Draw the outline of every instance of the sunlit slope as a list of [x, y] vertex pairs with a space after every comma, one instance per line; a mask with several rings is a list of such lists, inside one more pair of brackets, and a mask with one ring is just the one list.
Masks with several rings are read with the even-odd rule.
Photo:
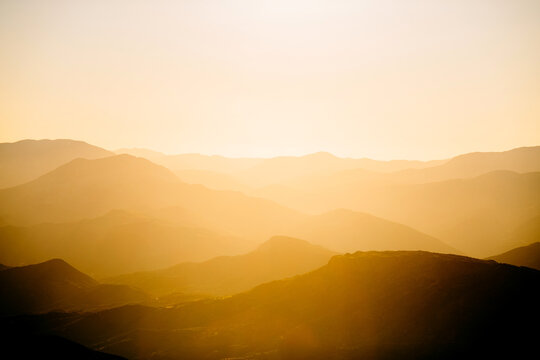
[[522, 174], [506, 171], [496, 171], [472, 179], [459, 179], [423, 184], [407, 184], [383, 183], [379, 185], [369, 186], [355, 183], [307, 192], [281, 188], [274, 188], [258, 194], [290, 207], [305, 211], [322, 212], [334, 209], [345, 208], [365, 212], [412, 227], [433, 236], [454, 247], [472, 255], [487, 256], [508, 249], [511, 244], [510, 236], [514, 229], [531, 218], [540, 214], [540, 173], [528, 173]]
[[456, 249], [431, 236], [427, 235], [407, 226], [367, 214], [343, 209], [339, 209], [319, 215], [313, 215], [295, 224], [293, 228], [288, 230], [288, 234], [302, 238], [340, 252], [350, 252], [370, 250], [422, 250], [445, 253], [460, 253]]
[[182, 182], [169, 170], [144, 159], [126, 155], [120, 155], [96, 160], [75, 160], [29, 183], [0, 191], [0, 213], [2, 224], [26, 225], [47, 222], [65, 222], [100, 216], [114, 209], [120, 209], [146, 213], [169, 214], [173, 220], [183, 223], [249, 237], [271, 236], [276, 229], [295, 220], [302, 215], [270, 201], [246, 196], [237, 192], [217, 191], [211, 190], [199, 185], [189, 185]]
[[540, 242], [536, 242], [529, 245], [513, 249], [507, 252], [494, 256], [488, 258], [488, 259], [498, 261], [498, 262], [510, 264], [518, 266], [524, 266], [540, 270]]
[[[0, 218], [4, 224], [21, 225], [25, 226], [47, 222], [58, 223], [79, 221], [83, 219], [101, 216], [112, 210], [119, 209], [150, 215], [182, 226], [204, 228], [217, 233], [241, 237], [259, 243], [274, 235], [288, 235], [300, 237], [312, 242], [311, 236], [325, 246], [334, 249], [330, 244], [339, 243], [341, 237], [348, 242], [347, 246], [340, 245], [339, 250], [352, 251], [369, 248], [364, 243], [379, 244], [375, 249], [416, 249], [422, 244], [422, 249], [446, 252], [450, 249], [441, 247], [439, 242], [433, 239], [433, 245], [428, 244], [428, 237], [404, 226], [398, 229], [388, 221], [389, 229], [385, 228], [384, 221], [358, 216], [359, 221], [350, 218], [348, 213], [343, 213], [344, 221], [337, 219], [340, 213], [314, 219], [267, 200], [247, 196], [237, 192], [211, 190], [199, 185], [188, 185], [178, 180], [172, 172], [145, 159], [124, 155], [94, 160], [75, 160], [32, 182], [16, 187], [0, 191]], [[315, 226], [325, 232], [325, 239], [309, 229]], [[353, 232], [343, 232], [339, 228], [346, 223]], [[417, 238], [409, 244], [407, 239]]]
[[44, 261], [51, 258], [61, 258], [86, 273], [99, 277], [117, 275], [122, 273], [158, 269], [186, 261], [203, 261], [219, 255], [234, 255], [252, 248], [253, 243], [235, 237], [221, 235], [204, 229], [192, 228], [142, 215], [135, 215], [124, 211], [116, 210], [98, 218], [67, 223], [45, 224], [34, 225], [25, 227], [13, 226], [0, 227], [0, 262], [10, 265], [28, 264]]
[[84, 142], [65, 139], [58, 140], [24, 140], [13, 143], [0, 143], [0, 188], [6, 188], [22, 184], [32, 180], [74, 159], [79, 158], [93, 159], [105, 157], [113, 155], [111, 152]]
[[148, 296], [142, 292], [122, 285], [116, 285], [100, 284], [95, 280], [74, 268], [61, 259], [54, 259], [38, 264], [11, 268], [0, 271], [0, 290], [2, 294], [0, 298], [0, 315], [4, 316], [9, 315], [47, 312], [55, 310], [87, 310], [118, 306], [133, 303], [139, 303], [150, 300]]
[[139, 306], [124, 307], [94, 314], [86, 314], [64, 317], [54, 314], [2, 322], [3, 327], [33, 329], [55, 333], [86, 345], [134, 359], [171, 359], [180, 357], [198, 359], [235, 357], [244, 358], [277, 358], [300, 359], [357, 358], [382, 359], [457, 358], [484, 357], [497, 355], [518, 358], [535, 352], [537, 341], [534, 329], [540, 318], [540, 271], [458, 256], [416, 252], [359, 252], [332, 258], [328, 264], [317, 270], [291, 279], [264, 284], [246, 293], [220, 300], [196, 302], [171, 309], [158, 309]]
[[272, 238], [261, 245], [255, 250], [243, 255], [218, 257], [202, 263], [183, 263], [170, 268], [158, 271], [129, 274], [106, 280], [108, 282], [133, 286], [154, 294], [159, 295], [177, 292], [188, 293], [218, 295], [228, 295], [248, 290], [253, 287], [262, 283], [308, 272], [326, 264], [335, 253], [322, 247], [313, 245], [306, 241], [281, 236]]

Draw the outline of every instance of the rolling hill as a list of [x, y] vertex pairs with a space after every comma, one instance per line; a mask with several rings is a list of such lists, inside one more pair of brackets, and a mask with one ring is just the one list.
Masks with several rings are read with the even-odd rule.
[[433, 237], [420, 232], [410, 227], [376, 217], [369, 214], [343, 209], [339, 209], [322, 214], [310, 216], [297, 223], [291, 228], [287, 230], [287, 234], [308, 240], [316, 244], [341, 252], [350, 252], [374, 250], [422, 250], [435, 252], [460, 254], [460, 251]]
[[169, 170], [144, 159], [125, 154], [95, 160], [77, 159], [31, 182], [12, 188], [0, 190], [0, 224], [9, 225], [29, 225], [48, 222], [56, 223], [73, 221], [101, 216], [112, 210], [118, 209], [147, 214], [159, 214], [183, 225], [206, 228], [220, 232], [240, 236], [264, 239], [275, 234], [275, 230], [295, 220], [303, 215], [267, 200], [250, 197], [237, 192], [211, 190], [199, 185], [191, 185], [183, 183]]
[[42, 263], [19, 267], [14, 267], [0, 271], [0, 289], [2, 293], [0, 300], [0, 316], [34, 313], [43, 313], [55, 310], [70, 311], [100, 309], [134, 303], [142, 303], [150, 299], [146, 294], [126, 286], [118, 285], [102, 284], [77, 270], [62, 260], [54, 259]]
[[273, 237], [251, 252], [243, 255], [218, 257], [201, 263], [182, 263], [167, 269], [157, 271], [128, 274], [105, 280], [110, 283], [127, 285], [142, 289], [146, 292], [159, 296], [176, 292], [215, 295], [229, 295], [248, 290], [255, 286], [265, 282], [276, 280], [308, 272], [326, 264], [335, 253], [324, 248], [314, 245], [302, 240], [285, 237]]
[[518, 266], [524, 266], [540, 270], [540, 242], [535, 242], [535, 243], [525, 246], [513, 249], [505, 253], [490, 257], [487, 259], [497, 261], [497, 262], [510, 264]]
[[0, 143], [0, 188], [4, 188], [16, 186], [30, 181], [68, 162], [77, 158], [95, 159], [113, 155], [113, 153], [101, 148], [79, 141], [64, 139], [57, 140], [24, 140], [12, 143]]
[[471, 178], [479, 176], [489, 172], [503, 170], [521, 173], [540, 172], [540, 146], [534, 147], [523, 147], [501, 152], [478, 152], [459, 155], [440, 165], [423, 169], [410, 169], [404, 170], [396, 174], [400, 179], [401, 182], [414, 183], [423, 183], [462, 178]]
[[484, 257], [507, 250], [524, 243], [513, 243], [513, 231], [530, 219], [540, 214], [540, 172], [520, 174], [508, 171], [495, 171], [474, 178], [466, 179], [458, 179], [422, 184], [407, 184], [385, 183], [374, 186], [353, 183], [309, 192], [308, 184], [299, 191], [289, 188], [277, 188], [258, 194], [294, 209], [315, 213], [344, 208], [367, 213], [408, 226], [435, 237], [447, 244], [470, 255]]
[[29, 332], [62, 336], [90, 347], [134, 359], [172, 359], [181, 357], [193, 359], [226, 358], [272, 359], [354, 359], [358, 358], [381, 359], [440, 359], [501, 357], [526, 358], [536, 351], [536, 325], [540, 319], [540, 271], [453, 255], [401, 251], [397, 252], [360, 252], [333, 257], [327, 265], [307, 274], [261, 285], [248, 292], [222, 299], [198, 301], [167, 309], [161, 309], [142, 306], [127, 306], [95, 313], [79, 314], [54, 314], [6, 319], [0, 322], [2, 329], [23, 329]]
[[[129, 154], [146, 158], [158, 164], [168, 167], [181, 177], [182, 171], [190, 170], [196, 172], [190, 176], [198, 175], [201, 184], [220, 189], [248, 191], [250, 187], [257, 187], [266, 186], [294, 179], [301, 176], [308, 176], [329, 174], [335, 172], [354, 169], [361, 169], [378, 172], [392, 172], [407, 169], [419, 169], [443, 164], [447, 160], [421, 161], [397, 160], [381, 161], [365, 158], [358, 159], [352, 158], [341, 158], [325, 152], [314, 153], [302, 156], [283, 156], [271, 158], [228, 158], [220, 156], [210, 156], [194, 154], [167, 155], [147, 149], [118, 149], [117, 154]], [[213, 174], [210, 179], [209, 174]], [[240, 183], [242, 187], [238, 188]]]
[[253, 242], [230, 236], [225, 236], [203, 229], [187, 227], [141, 214], [135, 214], [120, 210], [115, 210], [97, 218], [65, 223], [53, 223], [28, 226], [8, 226], [0, 227], [0, 261], [8, 265], [20, 265], [41, 262], [51, 258], [61, 258], [82, 271], [98, 278], [130, 272], [154, 270], [170, 266], [184, 261], [203, 261], [219, 255], [233, 255], [249, 250], [254, 246]]
[[[351, 216], [344, 211], [344, 220], [336, 219], [341, 213], [313, 218], [309, 216], [289, 209], [267, 200], [247, 196], [237, 192], [211, 190], [199, 185], [189, 185], [182, 182], [170, 171], [145, 159], [124, 155], [120, 155], [94, 160], [75, 160], [29, 183], [0, 191], [0, 219], [3, 224], [15, 226], [1, 228], [2, 241], [15, 249], [22, 249], [21, 257], [1, 260], [9, 264], [29, 261], [18, 239], [24, 239], [30, 250], [43, 248], [60, 249], [59, 253], [46, 253], [47, 256], [61, 257], [68, 256], [72, 259], [78, 245], [76, 241], [70, 242], [70, 236], [78, 239], [84, 244], [89, 242], [94, 230], [99, 240], [108, 224], [93, 226], [87, 223], [75, 224], [83, 219], [96, 218], [118, 209], [159, 219], [157, 223], [127, 226], [119, 236], [111, 238], [110, 244], [100, 245], [104, 249], [115, 249], [119, 241], [124, 243], [132, 236], [135, 246], [151, 239], [151, 231], [155, 230], [166, 241], [174, 236], [174, 230], [164, 229], [161, 221], [186, 228], [206, 229], [214, 234], [223, 234], [230, 239], [239, 237], [257, 244], [277, 234], [299, 237], [338, 251], [354, 251], [360, 249], [371, 249], [365, 244], [376, 244], [375, 249], [417, 249], [447, 252], [454, 252], [450, 248], [442, 246], [439, 241], [409, 228], [397, 226], [365, 215]], [[136, 270], [148, 269], [152, 262], [144, 260], [140, 264], [134, 260], [133, 265], [142, 266]], [[99, 273], [102, 269], [88, 267], [84, 264], [86, 272]], [[354, 232], [346, 234], [339, 227], [345, 225]], [[319, 228], [325, 237], [308, 229], [312, 227]], [[238, 244], [231, 244], [230, 250], [239, 248]], [[92, 231], [84, 232], [77, 230], [86, 228]], [[210, 251], [207, 258], [217, 254]], [[63, 244], [69, 244], [69, 248], [62, 248]], [[152, 256], [152, 251], [144, 256]], [[228, 250], [224, 247], [215, 250]], [[348, 241], [346, 245], [339, 241]], [[334, 248], [334, 243], [340, 247]]]

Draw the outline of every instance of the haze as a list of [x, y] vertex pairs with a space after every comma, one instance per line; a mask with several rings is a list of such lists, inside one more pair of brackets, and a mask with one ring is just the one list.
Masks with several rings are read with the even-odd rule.
[[327, 0], [0, 0], [0, 359], [189, 360], [238, 359], [269, 360], [390, 360], [527, 359], [538, 352], [540, 309], [540, 1], [536, 0]]
[[0, 141], [14, 141], [25, 138], [77, 138], [105, 148], [144, 147], [168, 153], [196, 153], [232, 156], [269, 157], [327, 151], [341, 156], [386, 159], [440, 159], [472, 151], [497, 151], [540, 143], [540, 5], [539, 1], [389, 1], [251, 1], [245, 0], [223, 1], [49, 1], [3, 0], [0, 5]]

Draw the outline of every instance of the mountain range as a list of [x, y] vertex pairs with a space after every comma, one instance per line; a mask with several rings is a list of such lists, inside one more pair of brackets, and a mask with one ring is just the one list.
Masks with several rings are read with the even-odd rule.
[[200, 263], [182, 263], [166, 269], [150, 272], [142, 272], [124, 275], [104, 280], [110, 283], [128, 285], [158, 296], [174, 293], [188, 293], [214, 295], [230, 295], [251, 289], [257, 285], [274, 280], [278, 280], [307, 272], [326, 264], [335, 253], [322, 247], [311, 244], [303, 240], [280, 236], [276, 236], [265, 242], [253, 251], [246, 254], [233, 256], [222, 256]]
[[525, 359], [536, 351], [536, 324], [540, 319], [539, 292], [540, 271], [453, 255], [399, 251], [395, 252], [363, 252], [334, 256], [327, 265], [306, 274], [261, 285], [250, 291], [227, 298], [191, 302], [167, 309], [133, 305], [93, 313], [49, 314], [10, 318], [0, 320], [0, 327], [14, 330], [23, 328], [29, 333], [61, 336], [89, 347], [133, 359], [172, 359], [180, 357], [194, 359], [226, 358], [274, 359], [283, 358], [295, 359], [362, 358], [385, 359], [442, 359], [503, 356]]

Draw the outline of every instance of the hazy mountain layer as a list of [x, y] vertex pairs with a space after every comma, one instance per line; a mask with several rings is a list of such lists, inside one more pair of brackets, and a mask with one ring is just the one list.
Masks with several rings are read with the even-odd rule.
[[520, 174], [506, 171], [496, 171], [475, 178], [452, 180], [422, 184], [384, 184], [371, 186], [351, 184], [309, 192], [297, 191], [277, 187], [258, 194], [296, 209], [314, 212], [340, 208], [346, 208], [365, 212], [412, 227], [433, 236], [466, 253], [481, 256], [487, 256], [524, 244], [520, 242], [515, 244], [512, 239], [516, 229], [530, 219], [540, 214], [540, 172]]
[[77, 159], [29, 183], [0, 191], [0, 223], [18, 225], [28, 225], [46, 222], [66, 222], [100, 216], [112, 210], [119, 209], [143, 213], [155, 213], [181, 224], [212, 229], [221, 232], [263, 239], [275, 234], [275, 230], [291, 223], [303, 215], [267, 200], [250, 197], [237, 192], [211, 190], [199, 185], [189, 185], [182, 182], [170, 171], [145, 159], [133, 157], [129, 155], [119, 155], [101, 159], [91, 160]]
[[498, 262], [510, 264], [518, 266], [524, 266], [540, 270], [540, 242], [538, 242], [522, 247], [516, 248], [502, 254], [501, 254], [487, 258]]
[[229, 295], [248, 290], [259, 284], [308, 272], [326, 264], [335, 253], [326, 249], [298, 239], [283, 237], [273, 237], [251, 252], [243, 255], [218, 257], [202, 263], [182, 263], [170, 268], [158, 271], [129, 274], [105, 280], [106, 282], [129, 285], [160, 296], [174, 292], [219, 295]]
[[22, 184], [32, 180], [76, 158], [96, 159], [113, 155], [113, 153], [103, 149], [86, 143], [81, 141], [63, 139], [61, 140], [24, 140], [13, 143], [0, 143], [0, 188], [6, 188]]
[[237, 254], [253, 248], [254, 244], [236, 237], [220, 235], [207, 230], [187, 227], [142, 215], [135, 215], [118, 209], [98, 218], [68, 223], [54, 224], [43, 224], [24, 227], [8, 226], [0, 227], [0, 261], [10, 265], [18, 265], [40, 262], [52, 258], [61, 258], [83, 271], [98, 277], [117, 275], [122, 273], [158, 269], [186, 261], [202, 261], [216, 256]]
[[[239, 253], [245, 250], [246, 241], [234, 238], [239, 237], [251, 241], [254, 246], [274, 235], [288, 235], [302, 238], [338, 251], [355, 251], [361, 249], [418, 249], [442, 252], [456, 252], [435, 239], [412, 229], [366, 215], [350, 213], [346, 211], [313, 217], [290, 210], [273, 202], [247, 196], [237, 192], [215, 191], [199, 185], [188, 185], [178, 180], [170, 171], [147, 160], [126, 155], [120, 155], [96, 160], [76, 160], [24, 185], [0, 191], [0, 215], [5, 224], [29, 225], [46, 222], [53, 223], [29, 226], [4, 227], [0, 229], [0, 248], [5, 250], [0, 256], [0, 260], [9, 265], [41, 261], [51, 257], [62, 257], [93, 274], [109, 274], [154, 269], [187, 260], [202, 260], [218, 255]], [[145, 214], [151, 218], [135, 219], [119, 215], [81, 222], [81, 219], [97, 217], [116, 209]]]

